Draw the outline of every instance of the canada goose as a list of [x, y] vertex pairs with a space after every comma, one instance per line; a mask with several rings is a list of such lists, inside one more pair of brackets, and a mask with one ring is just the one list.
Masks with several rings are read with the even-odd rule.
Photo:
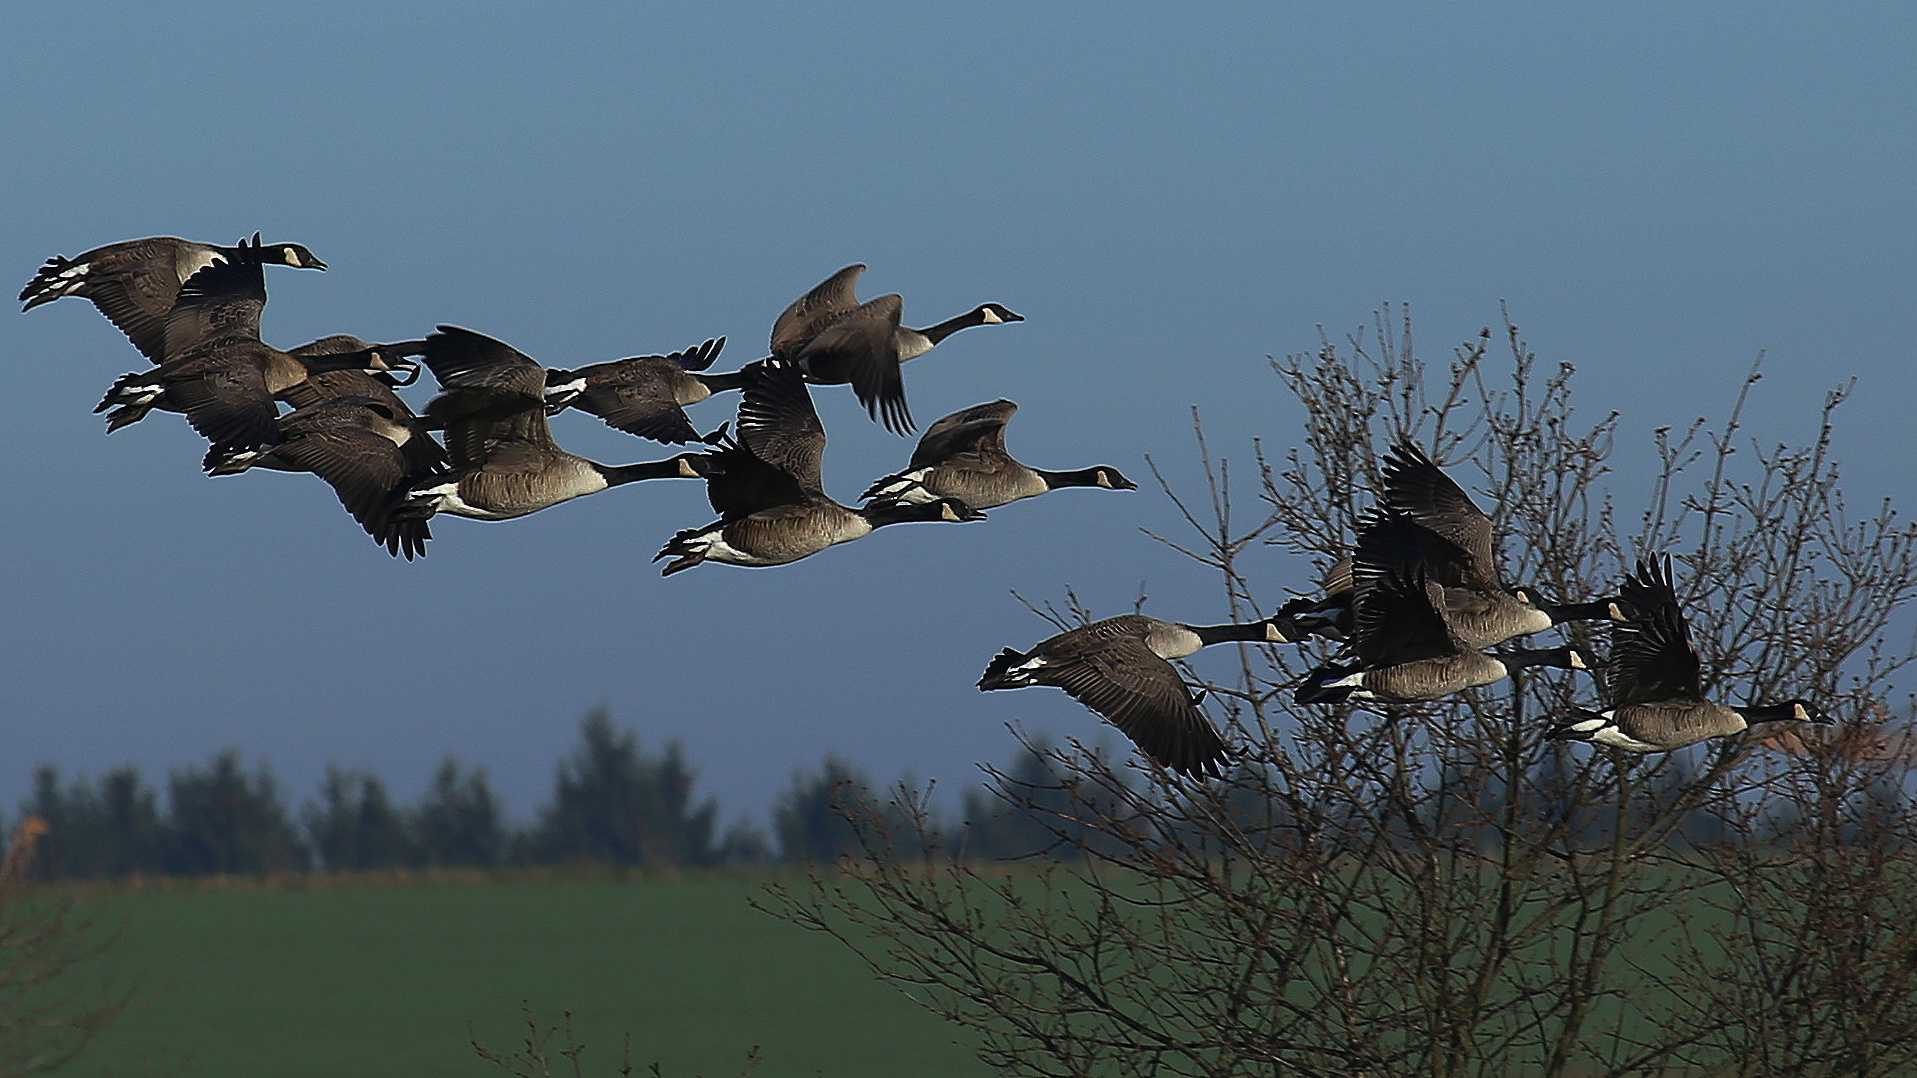
[[914, 427], [906, 404], [900, 364], [925, 353], [959, 329], [1025, 320], [1000, 304], [985, 303], [964, 314], [921, 330], [901, 326], [902, 298], [892, 293], [863, 304], [856, 299], [855, 285], [867, 266], [855, 263], [837, 272], [790, 305], [775, 322], [770, 341], [771, 357], [796, 361], [807, 382], [815, 384], [851, 384], [860, 403], [893, 433], [908, 434]]
[[[400, 357], [419, 355], [424, 342], [412, 341], [393, 344], [371, 344], [351, 335], [334, 335], [303, 345], [286, 352], [307, 368], [308, 377], [274, 395], [296, 409], [330, 396], [365, 395], [405, 410], [405, 406], [390, 387], [408, 385], [418, 377], [418, 364]], [[129, 374], [118, 379], [95, 408], [94, 413], [107, 412], [108, 434], [141, 420], [153, 409], [179, 411], [166, 402], [165, 366]], [[407, 378], [398, 378], [398, 372], [406, 372]]]
[[738, 418], [737, 440], [711, 454], [718, 473], [707, 477], [708, 499], [722, 518], [702, 528], [679, 531], [653, 560], [673, 557], [661, 575], [671, 575], [707, 560], [752, 567], [786, 564], [871, 533], [874, 529], [896, 523], [919, 521], [959, 522], [983, 519], [985, 515], [959, 501], [946, 498], [923, 504], [901, 502], [853, 510], [834, 501], [822, 489], [821, 462], [826, 436], [799, 370], [787, 361], [763, 361], [748, 366]]
[[977, 686], [983, 691], [1045, 685], [1062, 688], [1073, 698], [1114, 724], [1152, 760], [1186, 775], [1218, 775], [1226, 750], [1225, 743], [1197, 706], [1199, 702], [1169, 660], [1187, 657], [1206, 646], [1228, 641], [1288, 642], [1282, 628], [1273, 619], [1247, 624], [1195, 626], [1134, 614], [1109, 618], [1069, 630], [1041, 642], [1025, 653], [1006, 648], [989, 664]]
[[1019, 406], [1004, 399], [971, 407], [940, 419], [925, 432], [911, 458], [906, 471], [878, 480], [860, 497], [885, 501], [930, 502], [942, 497], [956, 498], [977, 509], [991, 508], [1067, 486], [1093, 486], [1119, 490], [1135, 490], [1138, 486], [1110, 466], [1097, 466], [1074, 471], [1048, 471], [1027, 467], [1010, 456], [1004, 445], [1004, 428]]
[[334, 488], [343, 506], [363, 528], [392, 554], [410, 560], [425, 553], [425, 542], [432, 537], [425, 517], [398, 514], [399, 501], [413, 482], [428, 476], [445, 456], [409, 411], [400, 416], [379, 399], [335, 395], [297, 409], [279, 418], [281, 441], [263, 453], [243, 454], [207, 464], [210, 474], [232, 474], [256, 466], [295, 472], [313, 472]]
[[721, 432], [701, 435], [693, 427], [682, 406], [703, 401], [715, 393], [741, 388], [744, 373], [704, 374], [723, 349], [726, 338], [720, 336], [691, 349], [662, 356], [644, 356], [591, 365], [574, 370], [548, 370], [545, 395], [549, 416], [572, 406], [602, 419], [607, 425], [630, 434], [670, 444], [694, 441], [716, 444]]
[[[158, 368], [154, 398], [143, 405], [125, 405], [135, 409], [156, 407], [185, 413], [190, 424], [211, 442], [217, 453], [255, 449], [278, 441], [276, 398], [314, 372], [357, 367], [379, 371], [395, 369], [395, 360], [376, 351], [297, 357], [265, 344], [259, 337], [259, 319], [266, 300], [262, 264], [256, 257], [257, 249], [243, 245], [198, 272], [183, 285], [166, 322], [164, 353], [169, 358]], [[129, 397], [147, 395], [132, 385], [141, 375], [123, 377], [110, 399], [122, 392]]]
[[1776, 704], [1729, 707], [1705, 700], [1702, 690], [1700, 664], [1672, 583], [1669, 555], [1661, 559], [1639, 560], [1635, 574], [1626, 576], [1620, 593], [1635, 613], [1631, 620], [1611, 626], [1612, 649], [1607, 688], [1611, 706], [1603, 712], [1575, 709], [1572, 718], [1549, 732], [1553, 740], [1581, 740], [1638, 753], [1664, 752], [1712, 738], [1740, 733], [1756, 723], [1795, 720], [1827, 725], [1835, 721], [1815, 705], [1797, 698]]
[[1594, 664], [1579, 648], [1517, 649], [1494, 656], [1477, 650], [1462, 639], [1446, 612], [1446, 593], [1420, 554], [1419, 525], [1387, 508], [1369, 521], [1360, 534], [1351, 569], [1355, 591], [1352, 639], [1356, 662], [1328, 663], [1308, 673], [1294, 694], [1298, 704], [1337, 703], [1352, 698], [1398, 702], [1429, 700], [1500, 680], [1513, 669], [1541, 665], [1588, 670]]
[[[1416, 526], [1412, 529], [1431, 576], [1443, 587], [1446, 614], [1459, 637], [1468, 648], [1484, 648], [1570, 620], [1615, 620], [1625, 613], [1615, 598], [1575, 604], [1547, 604], [1531, 586], [1506, 587], [1499, 572], [1491, 518], [1414, 443], [1406, 439], [1398, 441], [1382, 459], [1380, 478], [1384, 505]], [[1282, 607], [1279, 614], [1290, 618], [1292, 631], [1345, 639], [1351, 631], [1352, 607], [1351, 567], [1348, 561], [1335, 564], [1327, 575], [1323, 599], [1298, 599]]]
[[428, 516], [440, 512], [486, 520], [511, 519], [617, 485], [649, 479], [701, 477], [704, 459], [690, 453], [656, 462], [619, 466], [602, 465], [563, 451], [552, 440], [545, 413], [546, 369], [501, 341], [458, 327], [443, 325], [425, 341], [424, 360], [442, 385], [442, 392], [427, 405], [427, 415], [444, 423], [450, 472], [412, 485], [397, 512], [406, 516]]
[[[232, 256], [238, 249], [163, 236], [108, 244], [70, 259], [58, 255], [50, 257], [19, 295], [24, 311], [72, 294], [89, 300], [150, 360], [157, 364], [165, 360], [166, 321], [181, 288], [190, 277], [216, 260]], [[259, 232], [251, 238], [260, 262], [323, 270], [326, 265], [297, 243], [261, 244]]]

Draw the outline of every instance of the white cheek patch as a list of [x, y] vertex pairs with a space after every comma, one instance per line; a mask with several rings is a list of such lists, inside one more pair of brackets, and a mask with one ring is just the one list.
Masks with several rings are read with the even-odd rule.
[[983, 319], [985, 324], [1000, 324], [1004, 321], [994, 310], [988, 307], [983, 310]]

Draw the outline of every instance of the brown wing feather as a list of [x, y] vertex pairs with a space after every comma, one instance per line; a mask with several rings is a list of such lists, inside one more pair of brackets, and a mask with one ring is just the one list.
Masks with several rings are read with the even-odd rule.
[[856, 284], [867, 266], [856, 262], [839, 270], [790, 305], [776, 320], [770, 338], [770, 351], [773, 356], [786, 356], [794, 353], [839, 318], [859, 306], [855, 293]]
[[[1500, 588], [1493, 541], [1492, 523], [1459, 485], [1448, 477], [1416, 444], [1407, 440], [1398, 442], [1384, 458], [1381, 476], [1387, 504], [1455, 546], [1463, 557], [1458, 566], [1465, 579]], [[1442, 556], [1430, 555], [1443, 583], [1455, 584], [1459, 582], [1444, 579]]]
[[929, 467], [962, 455], [996, 459], [1007, 455], [1004, 440], [1004, 428], [1018, 408], [1014, 402], [1002, 399], [971, 407], [941, 418], [927, 429], [916, 447], [907, 470]]
[[1214, 771], [1225, 752], [1224, 742], [1198, 708], [1186, 684], [1171, 664], [1151, 652], [1140, 637], [1125, 635], [1098, 641], [1098, 646], [1072, 649], [1076, 653], [1045, 670], [1045, 679], [1115, 725], [1149, 757], [1170, 768], [1187, 774]]

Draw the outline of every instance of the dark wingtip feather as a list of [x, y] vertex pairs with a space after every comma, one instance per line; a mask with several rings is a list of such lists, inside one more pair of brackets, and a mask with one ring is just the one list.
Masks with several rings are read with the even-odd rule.
[[1007, 647], [991, 661], [978, 683], [978, 688], [982, 691], [1019, 687], [1006, 680], [1007, 673], [1014, 664], [1024, 661], [1025, 655]]

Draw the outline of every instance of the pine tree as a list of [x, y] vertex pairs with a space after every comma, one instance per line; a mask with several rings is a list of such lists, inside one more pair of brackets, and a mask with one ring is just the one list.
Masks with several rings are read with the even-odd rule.
[[530, 843], [534, 858], [547, 862], [596, 861], [618, 865], [710, 865], [719, 859], [713, 844], [717, 807], [711, 798], [694, 806], [690, 792], [696, 777], [686, 764], [679, 743], [669, 743], [662, 756], [642, 753], [635, 735], [615, 730], [608, 710], [602, 707], [590, 712], [581, 724], [581, 743], [571, 759], [560, 764], [556, 776], [554, 801], [544, 809]]

